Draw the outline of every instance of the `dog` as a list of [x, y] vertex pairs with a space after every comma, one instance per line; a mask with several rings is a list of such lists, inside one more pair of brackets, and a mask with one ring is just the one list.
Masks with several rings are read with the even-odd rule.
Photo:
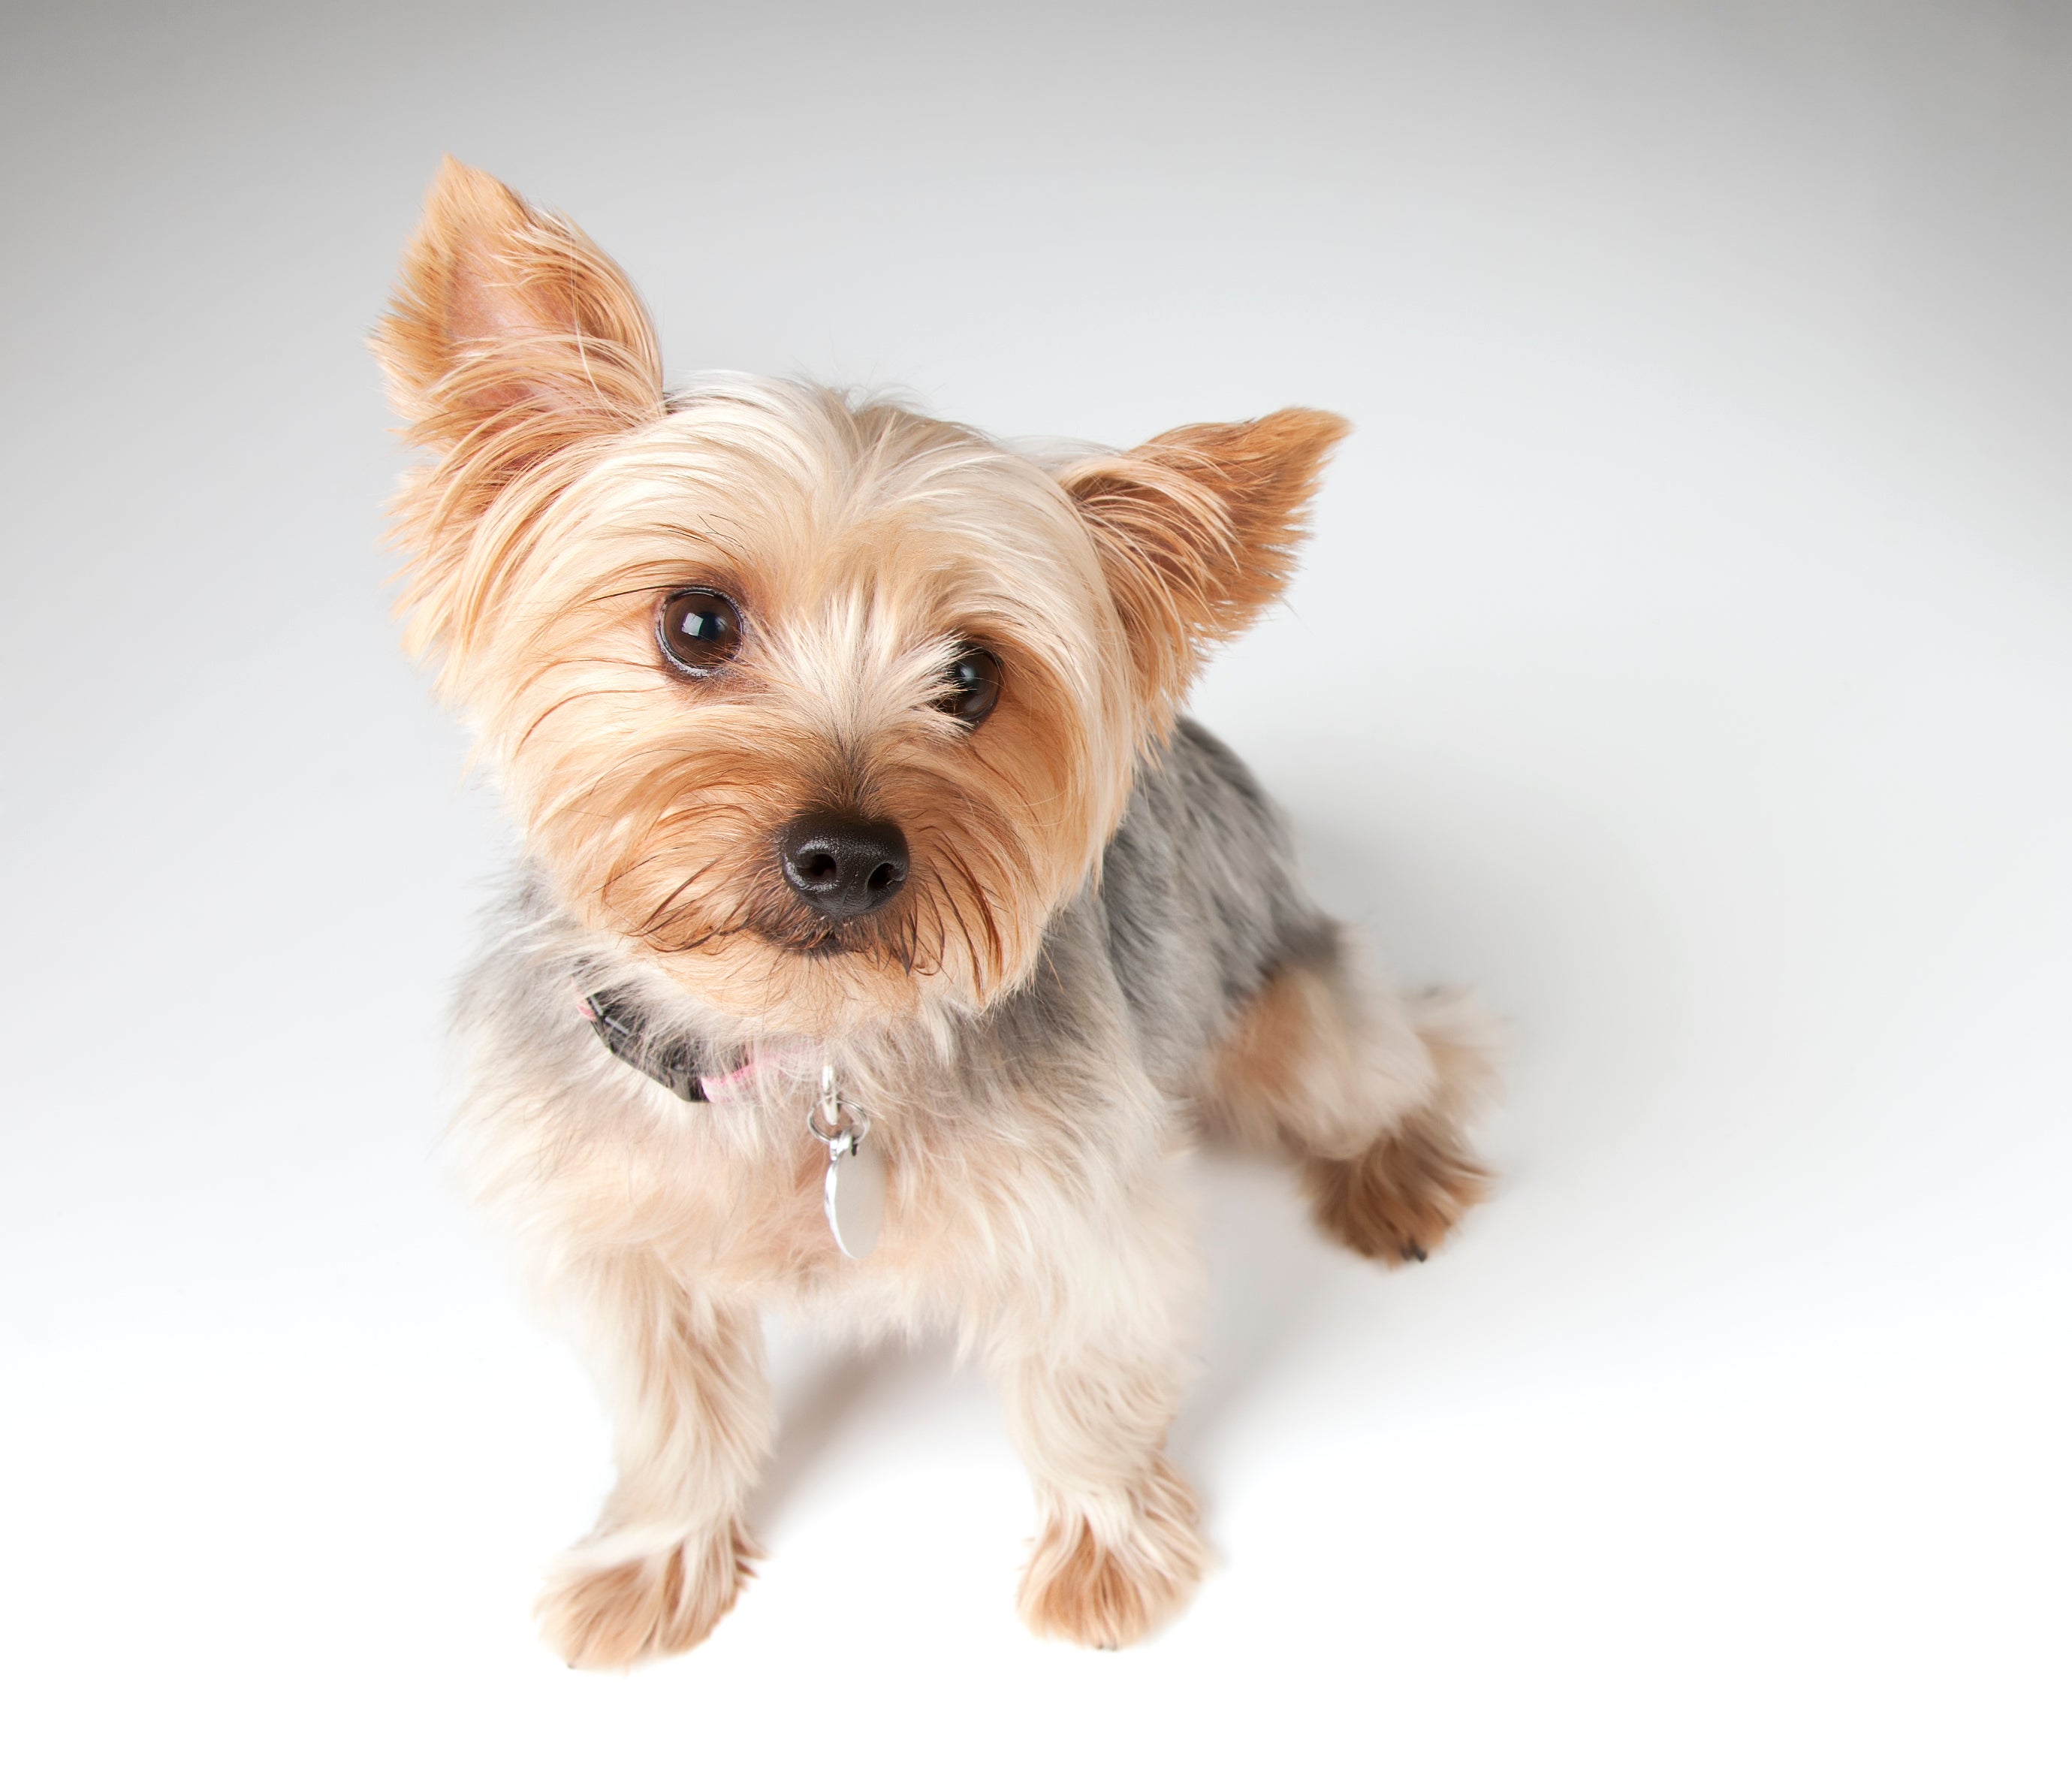
[[1385, 1264], [1425, 1259], [1486, 1187], [1464, 1129], [1493, 1078], [1478, 1015], [1459, 998], [1407, 998], [1361, 981], [1346, 934], [1298, 887], [1281, 821], [1240, 761], [1180, 711], [1202, 661], [1281, 596], [1339, 418], [1303, 409], [1168, 432], [1134, 451], [1040, 455], [907, 409], [800, 383], [731, 377], [665, 390], [651, 319], [622, 270], [574, 226], [450, 159], [439, 171], [374, 344], [416, 460], [396, 504], [405, 645], [468, 723], [521, 833], [523, 861], [458, 995], [458, 1147], [468, 1183], [586, 1352], [614, 1420], [618, 1477], [594, 1531], [553, 1570], [539, 1607], [544, 1637], [572, 1665], [618, 1667], [694, 1646], [730, 1608], [756, 1558], [748, 1508], [775, 1430], [759, 1351], [766, 1311], [807, 1316], [865, 1339], [947, 1327], [997, 1379], [1041, 1513], [1018, 1602], [1034, 1631], [1106, 1648], [1141, 1640], [1186, 1603], [1207, 1558], [1194, 1500], [1163, 1451], [1185, 1375], [1198, 1260], [1168, 1171], [1174, 1153], [1203, 1137], [1276, 1147], [1293, 1157], [1322, 1228]]

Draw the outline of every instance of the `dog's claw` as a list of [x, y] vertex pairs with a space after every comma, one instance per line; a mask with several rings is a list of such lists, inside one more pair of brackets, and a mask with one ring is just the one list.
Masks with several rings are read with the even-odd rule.
[[1420, 1245], [1411, 1243], [1403, 1249], [1403, 1255], [1406, 1259], [1421, 1263], [1426, 1261], [1429, 1257], [1428, 1251]]

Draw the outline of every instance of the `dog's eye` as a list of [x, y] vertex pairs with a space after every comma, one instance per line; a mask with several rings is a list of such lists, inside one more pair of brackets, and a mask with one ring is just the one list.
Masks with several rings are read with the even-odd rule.
[[988, 649], [972, 646], [964, 648], [950, 664], [946, 672], [947, 688], [935, 701], [935, 706], [974, 728], [992, 712], [999, 700], [1003, 672], [999, 659]]
[[742, 628], [739, 611], [729, 598], [709, 586], [690, 586], [668, 595], [658, 608], [656, 624], [660, 646], [668, 660], [683, 672], [701, 677], [715, 670], [733, 656], [741, 647]]

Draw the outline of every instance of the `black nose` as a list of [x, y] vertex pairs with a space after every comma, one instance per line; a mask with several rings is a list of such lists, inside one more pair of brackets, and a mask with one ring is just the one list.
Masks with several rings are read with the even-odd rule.
[[845, 919], [867, 913], [885, 904], [898, 894], [908, 875], [909, 853], [903, 834], [897, 825], [826, 811], [811, 811], [794, 819], [779, 836], [779, 850], [784, 876], [807, 905], [830, 919]]

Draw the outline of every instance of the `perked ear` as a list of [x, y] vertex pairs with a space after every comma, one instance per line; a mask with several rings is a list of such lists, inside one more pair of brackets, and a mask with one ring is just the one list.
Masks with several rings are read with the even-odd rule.
[[444, 480], [483, 481], [480, 504], [511, 477], [578, 438], [643, 424], [663, 412], [659, 351], [647, 311], [621, 270], [569, 221], [538, 212], [491, 176], [446, 158], [432, 184], [420, 225], [405, 253], [392, 307], [377, 329], [373, 346], [387, 372], [392, 401], [415, 442], [446, 459]]
[[535, 211], [499, 181], [447, 158], [432, 184], [419, 228], [406, 251], [392, 307], [372, 340], [410, 442], [430, 448], [434, 460], [406, 477], [394, 537], [417, 558], [409, 586], [397, 604], [411, 652], [443, 654], [441, 685], [450, 687], [488, 604], [490, 582], [471, 562], [500, 560], [525, 524], [522, 512], [507, 510], [498, 548], [475, 549], [480, 521], [506, 488], [536, 470], [536, 511], [557, 475], [571, 475], [584, 458], [574, 447], [602, 440], [660, 418], [664, 411], [658, 348], [648, 314], [623, 272], [569, 221]]
[[1208, 648], [1247, 628], [1280, 594], [1292, 569], [1308, 505], [1330, 451], [1350, 429], [1346, 421], [1317, 410], [1288, 409], [1246, 423], [1187, 426], [1165, 434], [1132, 451], [1071, 464], [1059, 479], [1092, 531], [1112, 595], [1120, 608], [1153, 734], [1163, 735]]

